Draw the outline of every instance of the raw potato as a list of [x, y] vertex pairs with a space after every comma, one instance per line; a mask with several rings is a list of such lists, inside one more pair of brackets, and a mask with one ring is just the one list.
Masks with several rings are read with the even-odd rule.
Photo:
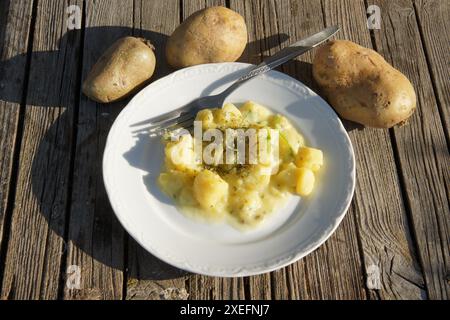
[[380, 128], [389, 128], [397, 124], [403, 124], [416, 108], [416, 96], [413, 87], [408, 79], [399, 71], [386, 62], [381, 55], [374, 51], [358, 45], [350, 41], [336, 40], [327, 43], [318, 49], [313, 62], [313, 75], [329, 102], [342, 117], [368, 126]]
[[98, 102], [105, 103], [112, 102], [123, 98], [146, 82], [152, 76], [155, 69], [156, 59], [153, 50], [153, 46], [146, 39], [131, 37], [125, 37], [116, 41], [100, 58], [89, 73], [83, 84], [83, 93], [90, 98]]
[[235, 12], [224, 7], [217, 6], [204, 9], [196, 12], [190, 16], [179, 26], [175, 30], [168, 40], [166, 48], [166, 55], [168, 63], [175, 68], [181, 68], [205, 63], [224, 62], [232, 62], [237, 60], [241, 55], [244, 50], [247, 43], [247, 30], [245, 22], [242, 16]]

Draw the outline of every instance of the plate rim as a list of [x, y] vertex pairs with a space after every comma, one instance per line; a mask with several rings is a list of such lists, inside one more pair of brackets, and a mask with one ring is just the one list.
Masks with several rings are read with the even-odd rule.
[[236, 70], [240, 70], [254, 65], [248, 63], [234, 62], [225, 62], [223, 63], [215, 63], [203, 64], [181, 69], [171, 73], [147, 85], [138, 92], [134, 96], [121, 111], [114, 121], [109, 131], [105, 145], [102, 162], [102, 173], [105, 189], [111, 206], [116, 217], [127, 232], [139, 245], [151, 254], [161, 260], [177, 268], [191, 272], [210, 276], [229, 277], [236, 277], [256, 275], [273, 271], [282, 268], [295, 262], [308, 255], [319, 247], [328, 240], [338, 227], [347, 213], [352, 201], [354, 195], [356, 183], [356, 166], [354, 150], [351, 140], [339, 117], [331, 106], [322, 97], [300, 81], [292, 77], [285, 73], [274, 70], [269, 71], [268, 74], [278, 74], [285, 78], [282, 81], [290, 82], [292, 86], [305, 90], [320, 99], [336, 117], [338, 130], [345, 136], [350, 157], [350, 171], [348, 175], [350, 184], [350, 188], [347, 187], [345, 205], [337, 208], [339, 212], [336, 216], [330, 223], [331, 228], [326, 228], [317, 240], [308, 245], [306, 250], [298, 250], [298, 246], [279, 258], [269, 261], [263, 265], [260, 263], [258, 268], [254, 267], [244, 267], [233, 270], [230, 268], [216, 269], [212, 268], [205, 268], [201, 270], [185, 262], [181, 262], [171, 259], [169, 255], [164, 255], [145, 244], [144, 241], [131, 231], [129, 225], [125, 220], [125, 216], [119, 214], [119, 209], [120, 205], [115, 201], [112, 195], [114, 193], [109, 184], [106, 173], [109, 166], [107, 161], [111, 148], [111, 141], [117, 125], [130, 106], [134, 105], [146, 89], [152, 86], [157, 86], [184, 73], [194, 72], [207, 67], [213, 68], [230, 67], [236, 66]]

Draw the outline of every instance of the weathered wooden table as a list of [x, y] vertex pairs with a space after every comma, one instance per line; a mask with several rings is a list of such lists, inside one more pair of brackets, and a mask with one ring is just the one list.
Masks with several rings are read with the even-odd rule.
[[[427, 299], [446, 299], [450, 298], [449, 125], [450, 120], [449, 67], [450, 2], [446, 0], [420, 1], [342, 0], [276, 0], [247, 1], [233, 0], [149, 0], [75, 0], [65, 1], [43, 0], [15, 1], [1, 0], [0, 5], [0, 263], [1, 297], [7, 299], [167, 299], [178, 298], [201, 299]], [[391, 63], [407, 75], [414, 85], [418, 96], [418, 109], [407, 126], [388, 130], [364, 129], [348, 126], [357, 161], [357, 188], [349, 212], [335, 234], [319, 249], [298, 262], [278, 271], [258, 276], [230, 279], [201, 276], [174, 269], [145, 252], [124, 231], [113, 215], [103, 185], [101, 173], [102, 153], [109, 128], [126, 101], [109, 105], [96, 104], [81, 94], [80, 83], [96, 59], [115, 39], [127, 35], [145, 36], [155, 43], [158, 63], [155, 79], [172, 72], [165, 64], [164, 47], [167, 38], [179, 23], [196, 10], [216, 4], [228, 6], [244, 16], [248, 25], [249, 45], [240, 61], [256, 63], [293, 41], [315, 32], [326, 26], [338, 24], [342, 29], [337, 38], [348, 39], [378, 51]], [[316, 90], [311, 75], [311, 53], [283, 66], [282, 70]], [[368, 29], [366, 10], [371, 3], [380, 7], [381, 29]], [[67, 30], [67, 19], [79, 10], [71, 4], [80, 7], [81, 29]], [[82, 280], [77, 288], [76, 276]]]

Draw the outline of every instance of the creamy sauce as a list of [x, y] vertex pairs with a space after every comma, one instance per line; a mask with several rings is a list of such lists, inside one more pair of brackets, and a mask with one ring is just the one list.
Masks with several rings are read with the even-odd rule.
[[[284, 116], [275, 115], [267, 109], [252, 102], [248, 102], [238, 109], [232, 105], [227, 109], [234, 113], [233, 126], [238, 128], [245, 116], [246, 123], [261, 128], [265, 127], [279, 130], [279, 156], [276, 163], [266, 164], [227, 165], [209, 166], [203, 165], [199, 167], [187, 161], [175, 164], [174, 154], [183, 159], [192, 159], [189, 147], [193, 149], [190, 136], [177, 144], [167, 142], [165, 166], [158, 180], [161, 189], [174, 200], [179, 210], [192, 219], [214, 223], [225, 221], [235, 227], [242, 230], [253, 228], [263, 222], [267, 216], [283, 207], [289, 198], [295, 191], [295, 177], [289, 175], [289, 170], [296, 168], [293, 162], [298, 148], [303, 145], [303, 138]], [[225, 105], [222, 109], [204, 110], [196, 117], [211, 127], [227, 127], [230, 117], [224, 113]], [[207, 170], [209, 174], [199, 179]], [[277, 166], [276, 172], [272, 169]]]
[[[275, 187], [275, 183], [272, 182], [262, 190], [258, 192], [258, 197], [260, 197], [261, 201], [260, 207], [255, 210], [246, 210], [251, 215], [242, 217], [242, 211], [237, 214], [235, 208], [234, 210], [227, 206], [218, 210], [206, 210], [202, 208], [197, 204], [193, 205], [184, 204], [179, 201], [176, 201], [178, 209], [188, 217], [198, 221], [212, 223], [220, 223], [224, 221], [241, 230], [248, 230], [253, 228], [264, 222], [264, 220], [276, 211], [284, 207], [290, 197], [292, 196], [290, 192], [285, 191], [281, 191]], [[230, 197], [235, 197], [235, 195], [230, 195]], [[244, 202], [242, 205], [247, 206]]]

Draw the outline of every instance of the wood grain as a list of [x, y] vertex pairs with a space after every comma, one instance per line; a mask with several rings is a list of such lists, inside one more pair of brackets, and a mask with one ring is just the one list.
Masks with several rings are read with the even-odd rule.
[[[382, 27], [370, 33], [366, 26], [365, 1], [308, 0], [182, 0], [68, 1], [34, 0], [37, 4], [31, 54], [27, 55], [33, 0], [0, 2], [0, 167], [0, 246], [3, 270], [0, 298], [19, 299], [56, 299], [62, 294], [65, 299], [436, 299], [449, 299], [450, 243], [448, 145], [449, 141], [448, 42], [448, 16], [450, 5], [447, 1], [429, 0], [368, 1], [381, 7]], [[173, 71], [165, 64], [164, 45], [169, 35], [183, 18], [204, 7], [227, 4], [246, 18], [250, 42], [240, 61], [256, 63], [292, 42], [333, 24], [339, 24], [342, 29], [338, 36], [378, 50], [386, 59], [410, 78], [418, 94], [418, 109], [407, 126], [388, 131], [363, 128], [345, 121], [357, 158], [357, 186], [352, 204], [340, 227], [324, 245], [300, 261], [278, 271], [250, 277], [232, 279], [195, 275], [176, 269], [153, 257], [126, 235], [109, 206], [101, 175], [101, 161], [106, 137], [113, 120], [128, 100], [104, 106], [88, 100], [79, 90], [80, 81], [105, 49], [119, 37], [132, 34], [149, 38], [155, 45], [158, 64], [153, 81]], [[311, 73], [312, 51], [279, 68], [316, 90]], [[68, 4], [87, 5], [85, 30], [67, 32], [66, 23]], [[72, 265], [81, 267], [81, 289], [70, 289], [65, 286], [66, 268]], [[380, 271], [380, 287], [376, 289], [369, 285], [374, 269]]]
[[413, 226], [423, 269], [427, 291], [430, 299], [450, 299], [450, 285], [448, 277], [450, 269], [450, 214], [448, 192], [450, 177], [450, 168], [448, 164], [448, 148], [430, 76], [415, 14], [413, 4], [408, 0], [401, 0], [394, 3], [386, 1], [374, 1], [386, 15], [382, 21], [381, 32], [375, 33], [375, 40], [378, 51], [395, 67], [403, 72], [411, 81], [416, 91], [418, 102], [417, 110], [406, 126], [392, 129], [408, 206], [411, 214]]
[[[296, 299], [316, 299], [321, 298], [336, 299], [365, 298], [362, 270], [358, 246], [355, 235], [355, 226], [350, 214], [345, 219], [335, 235], [320, 248], [307, 257], [292, 265], [273, 273], [249, 278], [250, 292], [251, 298]], [[236, 1], [231, 1], [231, 7], [245, 16], [249, 30], [250, 41], [257, 44], [252, 47], [260, 52], [246, 52], [247, 59], [255, 59], [258, 54], [260, 60], [263, 56], [270, 55], [289, 43], [306, 36], [323, 28], [324, 22], [317, 16], [317, 12], [322, 12], [321, 3], [317, 1], [287, 1], [280, 3], [273, 1], [246, 2]], [[311, 66], [310, 68], [311, 55], [307, 54], [296, 61], [285, 65], [282, 69], [293, 76], [310, 83]], [[282, 43], [287, 34], [292, 38]], [[341, 275], [336, 278], [335, 274]]]
[[[234, 279], [213, 277], [209, 277], [200, 275], [191, 275], [188, 280], [187, 285], [189, 294], [191, 299], [228, 299], [233, 298], [235, 299], [244, 297], [244, 282], [242, 278]], [[226, 6], [225, 0], [183, 0], [182, 5], [183, 20], [185, 19], [195, 12], [207, 7], [218, 6]]]
[[[244, 62], [257, 64], [261, 62], [263, 55], [270, 55], [269, 48], [276, 50], [279, 49], [279, 40], [274, 23], [275, 19], [272, 19], [272, 30], [268, 29], [269, 27], [264, 24], [268, 21], [267, 16], [273, 12], [274, 8], [267, 8], [270, 3], [266, 1], [257, 3], [255, 2], [230, 1], [230, 8], [241, 14], [245, 19], [249, 35], [248, 39], [249, 43], [243, 55], [239, 61]], [[274, 295], [275, 290], [271, 287], [274, 285], [278, 288], [285, 288], [285, 282], [279, 283], [273, 283], [274, 277], [269, 273], [253, 276], [244, 279], [247, 286], [246, 290], [249, 294], [248, 299], [271, 299]], [[277, 273], [285, 276], [285, 270], [281, 270]]]
[[[185, 285], [187, 273], [177, 269], [161, 261], [146, 251], [133, 240], [129, 237], [128, 270], [127, 290], [126, 299], [185, 299], [189, 296]], [[180, 21], [180, 3], [177, 1], [135, 1], [135, 11], [134, 20], [135, 34], [149, 39], [155, 47], [157, 68], [151, 80], [154, 81], [166, 75], [172, 71], [167, 65], [165, 57], [165, 45], [168, 37], [178, 25]]]
[[[2, 289], [2, 296], [14, 299], [55, 299], [58, 294], [61, 259], [64, 248], [63, 238], [68, 194], [68, 182], [74, 106], [76, 93], [77, 57], [80, 41], [80, 34], [76, 32], [66, 35], [66, 11], [67, 3], [44, 0], [38, 3], [25, 112], [23, 137], [21, 145], [16, 191]], [[72, 4], [83, 5], [80, 0]]]
[[[230, 3], [231, 8], [235, 10], [244, 16], [248, 28], [249, 36], [249, 42], [254, 45], [249, 45], [243, 57], [242, 62], [260, 63], [264, 56], [269, 56], [280, 49], [280, 41], [277, 26], [277, 14], [274, 1], [246, 2], [240, 2], [234, 1]], [[248, 277], [248, 291], [250, 295], [250, 299], [288, 299], [288, 290], [286, 280], [286, 267], [276, 272]]]
[[[420, 299], [425, 297], [422, 274], [415, 255], [415, 250], [411, 240], [407, 214], [402, 199], [392, 146], [388, 131], [368, 128], [361, 130], [352, 130], [350, 134], [356, 155], [357, 163], [357, 187], [352, 207], [356, 214], [357, 224], [364, 260], [364, 266], [366, 277], [366, 284], [372, 299]], [[324, 1], [325, 18], [328, 25], [339, 24], [342, 28], [338, 38], [351, 40], [366, 47], [371, 47], [370, 33], [366, 25], [366, 10], [363, 2], [353, 2]], [[375, 281], [379, 273], [380, 285], [369, 283]]]
[[0, 32], [0, 248], [3, 248], [3, 240], [6, 235], [4, 230], [8, 204], [7, 203], [14, 177], [12, 177], [13, 155], [16, 150], [15, 143], [19, 128], [18, 123], [20, 110], [20, 106], [24, 92], [26, 83], [26, 69], [28, 60], [27, 51], [32, 11], [32, 1], [12, 2], [4, 1], [0, 3], [0, 21], [2, 21]]
[[[74, 265], [81, 267], [81, 290], [64, 288], [64, 299], [122, 299], [123, 295], [124, 245], [124, 232], [116, 218], [109, 204], [102, 179], [102, 157], [107, 135], [116, 116], [126, 104], [127, 100], [105, 105], [92, 102], [80, 92], [80, 102], [77, 127], [76, 149], [72, 198], [69, 224], [67, 266]], [[86, 18], [83, 57], [82, 74], [84, 79], [93, 65], [105, 50], [115, 42], [118, 38], [133, 34], [133, 1], [86, 1]]]
[[[450, 97], [449, 88], [450, 70], [449, 65], [450, 57], [448, 48], [450, 41], [449, 33], [450, 27], [450, 2], [437, 0], [415, 0], [414, 3], [416, 15], [418, 19], [418, 26], [421, 33], [421, 38], [432, 79], [440, 113], [444, 126], [444, 130], [446, 134], [448, 144], [450, 125]], [[449, 192], [450, 188], [446, 187]], [[447, 197], [449, 197], [449, 193], [447, 193]]]

